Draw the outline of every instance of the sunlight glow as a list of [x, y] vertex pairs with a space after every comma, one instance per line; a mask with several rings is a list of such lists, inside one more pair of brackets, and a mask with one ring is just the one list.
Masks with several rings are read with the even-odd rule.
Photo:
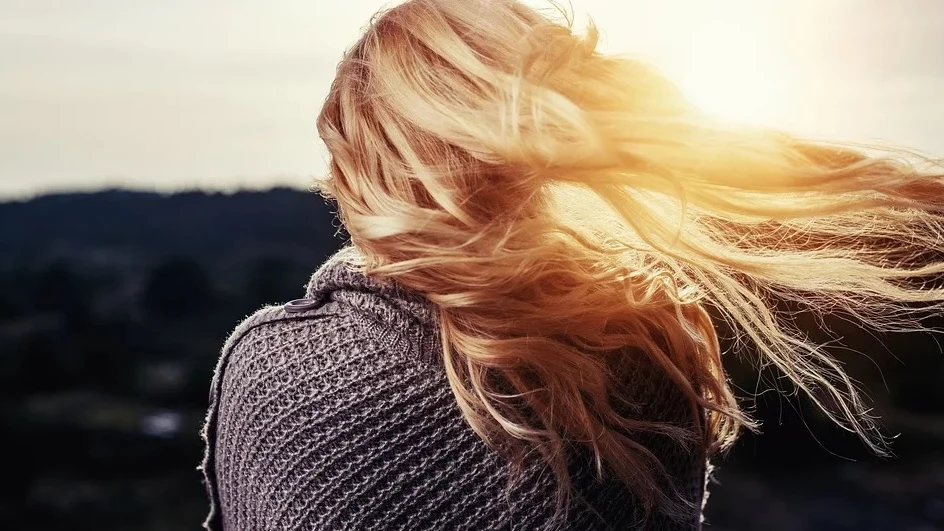
[[770, 12], [738, 2], [712, 2], [712, 9], [704, 12], [692, 30], [687, 52], [673, 69], [677, 73], [675, 80], [692, 102], [708, 113], [727, 119], [743, 122], [768, 125], [781, 119], [789, 107], [786, 75], [787, 71], [784, 54], [778, 51], [771, 33], [777, 27]]

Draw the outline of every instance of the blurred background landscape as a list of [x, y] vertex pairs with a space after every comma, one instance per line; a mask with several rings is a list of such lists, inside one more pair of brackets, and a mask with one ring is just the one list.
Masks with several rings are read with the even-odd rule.
[[[317, 194], [289, 189], [232, 193], [189, 192], [169, 195], [128, 191], [49, 195], [0, 204], [0, 452], [7, 457], [0, 489], [0, 528], [11, 530], [196, 530], [208, 507], [197, 467], [203, 450], [199, 437], [212, 371], [224, 338], [240, 319], [262, 305], [298, 298], [312, 271], [344, 241], [331, 207]], [[729, 459], [721, 463], [708, 505], [709, 530], [944, 530], [944, 356], [931, 336], [872, 337], [842, 321], [826, 319], [825, 326], [845, 338], [846, 346], [867, 355], [837, 352], [870, 391], [889, 435], [900, 434], [894, 445], [895, 459], [872, 458], [857, 439], [832, 427], [805, 402], [771, 393], [761, 395], [751, 407], [765, 423], [762, 436], [745, 435]], [[746, 397], [756, 388], [756, 373], [729, 355], [729, 368]], [[810, 318], [807, 328], [815, 338], [826, 340], [825, 330]]]

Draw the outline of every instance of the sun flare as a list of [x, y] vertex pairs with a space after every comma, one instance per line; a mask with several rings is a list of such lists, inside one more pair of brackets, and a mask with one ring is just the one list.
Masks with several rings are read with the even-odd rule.
[[757, 9], [751, 10], [727, 1], [704, 13], [689, 35], [689, 45], [675, 67], [676, 81], [691, 101], [708, 113], [727, 119], [749, 123], [766, 124], [776, 121], [786, 112], [785, 69], [783, 54], [778, 51], [770, 34], [772, 21]]
[[697, 12], [683, 28], [686, 44], [668, 67], [675, 81], [693, 103], [706, 112], [728, 120], [768, 125], [783, 118], [788, 109], [787, 72], [786, 55], [781, 47], [783, 43], [777, 32], [778, 22], [774, 11], [761, 5], [733, 0], [691, 5]]

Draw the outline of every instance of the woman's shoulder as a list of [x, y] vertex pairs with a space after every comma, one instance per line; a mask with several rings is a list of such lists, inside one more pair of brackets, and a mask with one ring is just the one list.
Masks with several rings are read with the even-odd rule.
[[[210, 402], [203, 433], [205, 445], [203, 472], [213, 508], [206, 525], [208, 529], [222, 529], [223, 515], [243, 514], [246, 510], [263, 519], [280, 499], [297, 495], [290, 481], [294, 473], [321, 474], [340, 459], [358, 461], [393, 442], [377, 436], [389, 433], [405, 433], [419, 428], [420, 420], [431, 423], [443, 415], [436, 410], [449, 411], [450, 389], [440, 373], [410, 358], [410, 336], [387, 326], [379, 326], [348, 305], [329, 303], [306, 308], [304, 299], [295, 305], [265, 307], [240, 322], [226, 340], [212, 383]], [[233, 528], [267, 528], [256, 521], [251, 525], [244, 523]], [[389, 415], [393, 409], [414, 414]], [[285, 507], [278, 507], [271, 516], [275, 517]]]
[[331, 303], [306, 307], [306, 298], [283, 305], [264, 307], [241, 321], [229, 335], [224, 344], [213, 379], [210, 399], [213, 406], [237, 406], [244, 403], [256, 407], [266, 405], [261, 400], [266, 397], [277, 397], [283, 402], [294, 398], [310, 400], [326, 396], [332, 389], [356, 385], [362, 380], [370, 380], [373, 373], [384, 370], [386, 365], [407, 360], [406, 351], [410, 350], [410, 338], [392, 327], [379, 325], [346, 305]]
[[242, 320], [231, 332], [224, 342], [216, 372], [217, 385], [223, 385], [247, 378], [252, 381], [253, 373], [265, 373], [277, 368], [282, 364], [304, 364], [306, 360], [333, 356], [338, 357], [371, 341], [372, 330], [358, 319], [353, 319], [342, 310], [323, 305], [309, 310], [295, 311], [290, 304], [264, 307]]

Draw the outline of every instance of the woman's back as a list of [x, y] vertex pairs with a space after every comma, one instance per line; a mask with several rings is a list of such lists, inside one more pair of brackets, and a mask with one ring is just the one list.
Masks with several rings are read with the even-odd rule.
[[[589, 505], [574, 500], [565, 525], [553, 525], [555, 484], [546, 464], [534, 456], [526, 461], [524, 472], [507, 491], [508, 465], [471, 430], [461, 415], [441, 367], [441, 348], [433, 310], [422, 296], [396, 286], [380, 286], [343, 259], [352, 249], [343, 250], [331, 258], [313, 276], [306, 299], [286, 306], [263, 309], [240, 324], [227, 342], [213, 383], [212, 402], [205, 433], [207, 448], [204, 474], [215, 506], [206, 528], [234, 531], [256, 529], [413, 529], [436, 530], [468, 529], [523, 530], [548, 529], [587, 530], [634, 529], [642, 513], [623, 484], [610, 478], [595, 482], [589, 462], [573, 461], [574, 489]], [[691, 513], [685, 522], [650, 520], [647, 529], [698, 529], [706, 469], [705, 457], [668, 439], [646, 434], [639, 439], [664, 463], [682, 495], [692, 500]], [[684, 397], [666, 380], [638, 375], [638, 381], [629, 382], [652, 406], [642, 414], [661, 421], [682, 422], [688, 409]]]

